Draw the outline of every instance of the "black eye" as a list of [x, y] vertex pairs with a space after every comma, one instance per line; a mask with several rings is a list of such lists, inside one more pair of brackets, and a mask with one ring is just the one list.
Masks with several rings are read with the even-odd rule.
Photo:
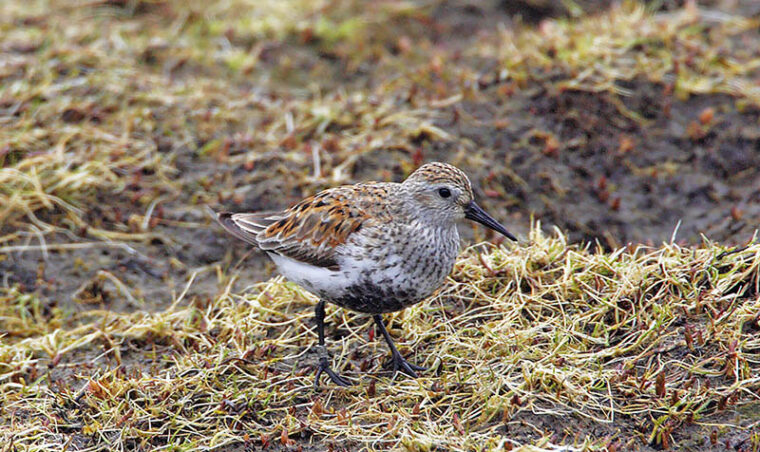
[[443, 198], [449, 198], [451, 195], [451, 193], [449, 189], [444, 187], [445, 188], [440, 188], [438, 191], [439, 195]]

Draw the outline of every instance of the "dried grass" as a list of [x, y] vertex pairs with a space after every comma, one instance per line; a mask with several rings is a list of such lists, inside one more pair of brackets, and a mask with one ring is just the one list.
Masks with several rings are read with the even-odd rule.
[[[742, 37], [758, 27], [760, 19], [745, 17], [708, 9], [699, 9], [693, 4], [673, 12], [654, 14], [639, 2], [628, 2], [603, 14], [586, 17], [581, 20], [546, 21], [537, 30], [523, 31], [503, 30], [498, 54], [504, 71], [503, 76], [522, 80], [531, 78], [531, 68], [541, 68], [556, 77], [557, 68], [567, 75], [557, 86], [564, 89], [615, 93], [625, 98], [634, 94], [623, 82], [644, 79], [665, 85], [681, 99], [694, 94], [726, 93], [748, 100], [756, 105], [760, 104], [760, 91], [753, 82], [760, 62], [755, 52], [744, 52], [741, 43]], [[482, 56], [493, 55], [492, 47], [474, 50]]]
[[[392, 379], [382, 368], [388, 350], [372, 334], [369, 320], [337, 309], [328, 309], [329, 345], [338, 368], [361, 383], [347, 390], [312, 391], [315, 336], [311, 324], [313, 297], [280, 279], [258, 284], [242, 296], [224, 292], [207, 301], [178, 299], [165, 311], [125, 313], [74, 309], [63, 300], [46, 300], [18, 285], [0, 288], [0, 448], [11, 450], [110, 450], [223, 448], [232, 445], [297, 447], [310, 439], [358, 448], [504, 450], [599, 450], [651, 444], [658, 447], [675, 446], [692, 427], [742, 430], [750, 447], [760, 448], [757, 413], [760, 363], [758, 333], [760, 248], [755, 244], [732, 253], [709, 241], [700, 247], [623, 248], [611, 254], [567, 245], [561, 233], [551, 239], [534, 230], [530, 242], [514, 248], [468, 249], [442, 292], [429, 301], [392, 316], [390, 327], [405, 354], [431, 368], [420, 380]], [[0, 256], [35, 249], [46, 253], [94, 246], [129, 247], [128, 242], [173, 239], [153, 231], [159, 203], [184, 212], [198, 210], [197, 204], [241, 202], [240, 185], [285, 180], [281, 193], [297, 194], [353, 180], [355, 163], [371, 152], [393, 148], [417, 160], [415, 140], [454, 142], [458, 158], [485, 163], [473, 144], [439, 128], [443, 111], [492, 94], [479, 91], [495, 79], [524, 86], [556, 76], [558, 88], [631, 95], [622, 82], [643, 78], [672, 88], [677, 94], [730, 93], [741, 103], [760, 105], [756, 84], [757, 54], [743, 49], [742, 40], [758, 21], [699, 9], [654, 15], [631, 2], [589, 18], [546, 20], [537, 28], [506, 29], [463, 49], [432, 44], [426, 26], [440, 1], [339, 2], [149, 1], [3, 1], [0, 10], [0, 198]], [[563, 432], [549, 431], [541, 419], [568, 418]], [[168, 218], [163, 224], [196, 228], [200, 223]], [[583, 425], [599, 427], [605, 435], [590, 435]], [[737, 425], [722, 414], [740, 412]]]
[[[523, 84], [552, 75], [558, 88], [612, 92], [624, 97], [632, 94], [621, 82], [642, 78], [663, 84], [682, 96], [698, 93], [730, 93], [742, 101], [760, 105], [754, 77], [760, 60], [740, 44], [744, 35], [759, 26], [757, 20], [693, 8], [657, 15], [631, 1], [592, 18], [545, 20], [539, 28], [515, 27], [463, 49], [431, 47], [425, 25], [440, 1], [390, 1], [369, 5], [359, 1], [323, 2], [304, 1], [254, 2], [226, 0], [215, 2], [136, 1], [94, 2], [7, 2], [0, 27], [9, 57], [0, 69], [0, 144], [0, 227], [33, 222], [40, 231], [86, 228], [97, 239], [146, 240], [145, 231], [99, 224], [83, 216], [87, 206], [99, 202], [98, 194], [129, 194], [135, 204], [135, 224], [143, 221], [152, 202], [172, 200], [191, 190], [193, 203], [235, 197], [235, 191], [226, 187], [211, 193], [205, 188], [219, 181], [203, 179], [182, 180], [176, 161], [191, 153], [232, 166], [245, 164], [257, 175], [259, 162], [271, 175], [273, 159], [299, 168], [297, 180], [304, 190], [348, 181], [355, 161], [377, 149], [396, 149], [413, 154], [412, 139], [456, 140], [435, 125], [443, 109], [480, 95], [478, 87], [494, 78]], [[269, 61], [264, 54], [286, 46], [297, 49]], [[472, 66], [471, 61], [492, 61], [495, 75]], [[63, 225], [38, 212], [63, 213]], [[149, 189], [130, 194], [130, 186], [142, 181]], [[459, 142], [462, 152], [474, 151], [471, 144]], [[622, 113], [641, 119], [621, 103]], [[340, 64], [325, 62], [324, 56], [338, 60]]]
[[[149, 446], [169, 449], [214, 448], [233, 444], [292, 443], [294, 437], [372, 448], [489, 450], [524, 445], [527, 437], [514, 438], [505, 430], [545, 416], [561, 416], [607, 426], [612, 433], [608, 438], [549, 436], [538, 426], [532, 444], [548, 449], [556, 441], [578, 450], [597, 450], [620, 440], [618, 447], [650, 444], [671, 447], [681, 428], [715, 422], [715, 414], [760, 404], [760, 296], [760, 246], [754, 245], [731, 253], [711, 243], [694, 249], [668, 244], [656, 249], [639, 247], [606, 253], [566, 245], [564, 236], [545, 237], [535, 228], [530, 243], [513, 248], [471, 248], [462, 256], [446, 286], [432, 299], [390, 317], [391, 330], [412, 360], [432, 368], [419, 379], [391, 378], [381, 365], [388, 352], [380, 339], [369, 340], [370, 320], [338, 309], [328, 309], [328, 338], [337, 369], [361, 382], [350, 389], [313, 390], [313, 357], [312, 296], [280, 278], [256, 285], [242, 297], [225, 292], [205, 305], [178, 303], [164, 312], [124, 314], [93, 310], [75, 320], [56, 313], [42, 321], [34, 302], [12, 293], [2, 315], [4, 329], [19, 337], [34, 332], [32, 338], [5, 340], [0, 349], [0, 387], [4, 437], [25, 450], [50, 450], [72, 440], [88, 451], [106, 446], [118, 450]], [[64, 370], [81, 366], [82, 355], [95, 366], [85, 378]], [[640, 432], [615, 430], [616, 422], [640, 420]], [[756, 431], [760, 421], [749, 416], [739, 430]]]

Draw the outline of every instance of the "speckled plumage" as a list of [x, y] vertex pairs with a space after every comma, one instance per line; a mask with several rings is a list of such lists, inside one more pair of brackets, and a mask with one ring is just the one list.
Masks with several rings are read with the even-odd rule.
[[[223, 213], [218, 216], [220, 223], [235, 236], [262, 249], [271, 257], [282, 274], [320, 297], [322, 303], [328, 301], [348, 309], [374, 315], [383, 330], [379, 314], [401, 310], [430, 296], [443, 282], [452, 269], [458, 252], [459, 238], [456, 222], [466, 217], [487, 225], [514, 239], [507, 231], [486, 214], [474, 203], [471, 185], [466, 175], [454, 166], [442, 163], [429, 163], [419, 168], [402, 183], [371, 182], [328, 189], [303, 200], [283, 212], [273, 213]], [[407, 373], [414, 375], [414, 371], [397, 362], [397, 352], [386, 335], [394, 355], [394, 363]], [[348, 383], [337, 375], [336, 384]]]

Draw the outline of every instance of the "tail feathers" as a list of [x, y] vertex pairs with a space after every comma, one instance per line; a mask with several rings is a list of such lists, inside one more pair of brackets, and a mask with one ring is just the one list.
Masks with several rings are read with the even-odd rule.
[[273, 223], [282, 217], [274, 213], [238, 213], [222, 212], [215, 215], [218, 221], [229, 233], [236, 237], [253, 245], [260, 246], [258, 235]]
[[235, 218], [238, 214], [227, 212], [221, 212], [217, 214], [217, 221], [230, 233], [237, 238], [253, 245], [259, 246], [256, 237], [259, 231], [249, 229], [242, 227]]
[[232, 219], [238, 226], [249, 233], [256, 234], [264, 230], [279, 218], [281, 218], [272, 213], [240, 213], [236, 214], [233, 214]]

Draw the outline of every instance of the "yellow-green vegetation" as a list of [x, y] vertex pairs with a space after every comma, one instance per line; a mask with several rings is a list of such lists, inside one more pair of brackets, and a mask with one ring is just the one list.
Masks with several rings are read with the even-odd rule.
[[[508, 76], [515, 72], [523, 77], [529, 77], [526, 68], [544, 67], [548, 69], [559, 66], [571, 73], [559, 86], [566, 89], [615, 92], [628, 97], [634, 93], [616, 83], [622, 80], [645, 79], [669, 85], [682, 97], [698, 93], [725, 92], [745, 97], [756, 104], [760, 101], [760, 91], [753, 81], [755, 71], [760, 67], [760, 59], [751, 52], [725, 53], [723, 46], [734, 37], [758, 27], [760, 20], [710, 11], [702, 11], [692, 6], [671, 14], [651, 15], [644, 6], [633, 3], [605, 14], [583, 20], [581, 24], [573, 21], [546, 22], [535, 32], [506, 33], [505, 41], [514, 44], [503, 49], [501, 57]], [[720, 24], [707, 34], [707, 24]]]
[[[0, 101], [6, 112], [0, 134], [0, 225], [17, 225], [20, 217], [46, 230], [52, 226], [36, 216], [39, 211], [62, 213], [68, 227], [85, 228], [95, 238], [114, 238], [114, 225], [105, 231], [82, 211], [102, 193], [123, 193], [139, 176], [149, 175], [150, 184], [130, 194], [144, 214], [151, 202], [177, 199], [176, 190], [194, 190], [192, 200], [227, 199], [232, 188], [216, 193], [196, 187], [208, 180], [180, 183], [176, 162], [194, 153], [232, 165], [255, 165], [274, 158], [299, 169], [292, 185], [318, 186], [347, 182], [357, 158], [380, 149], [414, 150], [409, 141], [419, 138], [452, 143], [462, 151], [475, 151], [473, 144], [434, 126], [444, 108], [494, 97], [480, 89], [496, 82], [509, 83], [498, 92], [504, 96], [532, 81], [554, 76], [556, 88], [634, 95], [616, 82], [641, 79], [664, 84], [680, 95], [729, 92], [752, 105], [760, 105], [760, 94], [753, 80], [760, 61], [752, 46], [735, 42], [758, 26], [758, 19], [692, 8], [654, 15], [638, 3], [627, 3], [590, 18], [546, 20], [538, 27], [484, 25], [488, 38], [462, 44], [461, 37], [441, 46], [431, 43], [429, 25], [440, 1], [336, 2], [302, 0], [258, 2], [236, 0], [179, 2], [130, 0], [92, 1], [4, 1], [0, 24], [5, 61], [0, 71]], [[320, 148], [318, 171], [313, 179], [312, 152], [304, 147]], [[438, 32], [452, 31], [456, 25], [445, 22]], [[472, 166], [484, 163], [480, 158], [468, 156]], [[621, 104], [623, 114], [638, 117]]]
[[[698, 425], [758, 432], [757, 415], [734, 419], [719, 414], [743, 409], [748, 414], [760, 407], [760, 245], [728, 251], [711, 243], [692, 250], [666, 244], [657, 249], [638, 247], [607, 253], [567, 245], [563, 236], [548, 238], [535, 229], [527, 244], [511, 248], [471, 248], [463, 255], [447, 285], [432, 299], [391, 317], [391, 331], [404, 339], [401, 351], [430, 368], [420, 379], [392, 378], [380, 367], [387, 354], [381, 339], [372, 337], [369, 318], [328, 309], [328, 333], [335, 360], [344, 375], [357, 377], [359, 384], [349, 389], [312, 389], [315, 333], [311, 324], [314, 297], [279, 279], [258, 284], [244, 295], [225, 293], [206, 303], [176, 304], [163, 312], [124, 314], [93, 310], [75, 319], [58, 312], [41, 317], [34, 301], [9, 292], [1, 315], [11, 335], [0, 348], [0, 393], [3, 399], [1, 434], [19, 450], [53, 450], [70, 443], [70, 449], [157, 447], [179, 450], [239, 444], [302, 444], [303, 438], [367, 448], [421, 450], [508, 450], [528, 443], [545, 448], [560, 442], [585, 450], [628, 450], [648, 444], [665, 446], [702, 444], [682, 432]], [[587, 436], [571, 423], [551, 434], [540, 419], [566, 417], [601, 426], [606, 434]], [[85, 363], [94, 367], [84, 379], [75, 370]], [[760, 438], [747, 434], [747, 447], [760, 447]]]
[[[532, 11], [544, 1], [350, 0], [0, 0], [0, 450], [196, 450], [292, 449], [537, 450], [562, 445], [583, 451], [686, 446], [758, 450], [760, 370], [758, 270], [760, 251], [751, 232], [760, 222], [757, 188], [760, 45], [760, 19], [751, 7], [663, 6], [674, 2], [626, 2], [598, 11], [598, 1], [562, 1], [566, 16], [515, 17], [505, 8]], [[399, 180], [426, 160], [445, 160], [467, 170], [487, 211], [529, 239], [512, 248], [469, 248], [438, 296], [392, 317], [390, 329], [409, 360], [432, 368], [421, 379], [392, 379], [382, 368], [388, 353], [367, 318], [329, 308], [328, 339], [337, 367], [360, 382], [354, 389], [313, 391], [312, 296], [268, 275], [262, 257], [226, 239], [205, 214], [206, 204], [218, 209], [280, 209], [324, 187], [364, 180]], [[565, 230], [550, 238], [527, 228], [531, 214]], [[631, 241], [660, 243], [682, 218], [679, 238], [659, 247], [617, 246]], [[566, 243], [580, 240], [601, 241], [605, 250]], [[701, 232], [726, 242], [700, 241]]]

